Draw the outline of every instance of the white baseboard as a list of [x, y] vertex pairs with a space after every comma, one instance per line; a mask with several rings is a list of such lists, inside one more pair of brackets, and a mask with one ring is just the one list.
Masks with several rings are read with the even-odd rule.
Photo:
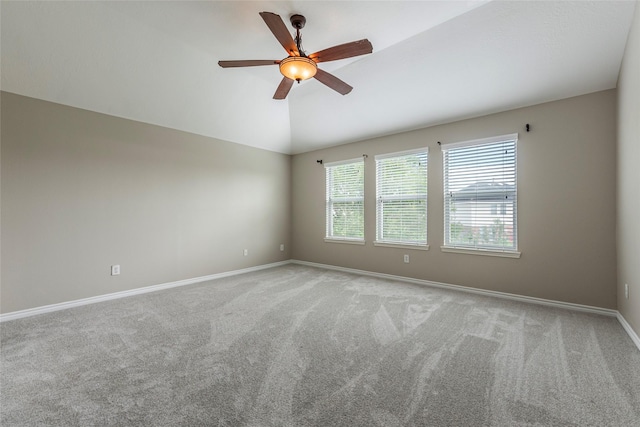
[[257, 271], [289, 264], [295, 264], [362, 275], [399, 281], [433, 287], [455, 290], [470, 293], [553, 307], [614, 317], [618, 320], [635, 345], [640, 351], [640, 339], [633, 329], [619, 312], [615, 310], [526, 296], [495, 291], [486, 290], [420, 279], [323, 264], [298, 260], [287, 260], [284, 261], [188, 279], [140, 288], [72, 301], [12, 312], [0, 315], [0, 322], [8, 321], [95, 303], [162, 290]]
[[199, 277], [150, 286], [92, 297], [66, 302], [17, 311], [4, 314], [0, 314], [0, 322], [8, 321], [31, 316], [58, 311], [70, 308], [111, 300], [167, 289], [237, 275], [262, 270], [279, 266], [290, 264], [290, 260], [262, 265]]
[[617, 312], [617, 318], [620, 323], [632, 340], [639, 350], [640, 350], [640, 338], [622, 315], [621, 313]]
[[561, 308], [577, 311], [585, 312], [615, 317], [619, 314], [616, 310], [545, 299], [482, 289], [431, 281], [407, 277], [341, 267], [296, 260], [292, 260], [291, 263], [302, 265], [339, 271], [393, 280], [422, 285], [448, 289], [511, 300]]
[[562, 308], [569, 310], [591, 313], [612, 317], [616, 317], [625, 331], [630, 337], [640, 352], [640, 339], [632, 328], [620, 313], [616, 310], [545, 299], [501, 292], [480, 289], [425, 280], [355, 269], [291, 259], [291, 263], [313, 267], [326, 269], [362, 275], [387, 279], [428, 286], [454, 290], [470, 293], [482, 295], [547, 306]]

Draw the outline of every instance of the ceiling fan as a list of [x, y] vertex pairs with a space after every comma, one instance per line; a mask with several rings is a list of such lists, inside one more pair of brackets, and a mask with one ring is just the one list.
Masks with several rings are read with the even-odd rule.
[[305, 26], [306, 20], [304, 16], [296, 14], [291, 16], [290, 20], [292, 25], [296, 30], [295, 41], [280, 16], [270, 12], [259, 12], [261, 16], [273, 34], [287, 52], [288, 56], [281, 60], [241, 60], [221, 61], [217, 62], [222, 68], [259, 66], [268, 65], [279, 65], [280, 71], [284, 76], [272, 98], [277, 99], [285, 99], [295, 81], [299, 82], [313, 77], [330, 88], [343, 95], [348, 94], [353, 88], [348, 84], [329, 73], [318, 68], [317, 63], [337, 60], [372, 53], [372, 45], [369, 40], [364, 39], [331, 47], [308, 55], [303, 51], [302, 47], [300, 30]]

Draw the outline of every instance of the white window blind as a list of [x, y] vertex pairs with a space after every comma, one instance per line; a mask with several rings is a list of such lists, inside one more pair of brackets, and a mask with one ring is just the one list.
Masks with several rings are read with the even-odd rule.
[[444, 187], [445, 210], [444, 215], [445, 238], [444, 247], [509, 252], [517, 252], [517, 134], [514, 134], [479, 140], [443, 145]]
[[354, 240], [364, 240], [364, 159], [359, 159], [325, 164], [326, 176], [326, 237], [331, 239]]
[[428, 151], [426, 147], [422, 149], [376, 156], [376, 194], [377, 204], [376, 211], [377, 231], [376, 242], [395, 244], [427, 245], [427, 169]]

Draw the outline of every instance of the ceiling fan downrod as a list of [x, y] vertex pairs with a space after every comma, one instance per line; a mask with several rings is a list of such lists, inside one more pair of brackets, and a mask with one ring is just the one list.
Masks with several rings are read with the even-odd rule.
[[296, 35], [295, 40], [298, 51], [300, 54], [300, 56], [306, 57], [306, 55], [303, 51], [302, 48], [301, 35], [300, 30], [306, 25], [306, 19], [303, 15], [295, 14], [290, 17], [290, 21], [292, 25], [296, 30]]

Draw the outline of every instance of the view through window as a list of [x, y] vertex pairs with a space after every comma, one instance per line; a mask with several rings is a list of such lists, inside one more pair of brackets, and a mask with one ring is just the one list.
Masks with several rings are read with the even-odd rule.
[[325, 164], [326, 176], [326, 238], [332, 239], [364, 241], [364, 159], [359, 159], [329, 163]]
[[443, 145], [444, 193], [445, 247], [507, 251], [517, 251], [517, 189], [516, 156], [517, 134]]
[[377, 231], [376, 242], [394, 244], [427, 245], [427, 168], [428, 152], [427, 148], [421, 149], [376, 156], [376, 197], [377, 201], [376, 210]]

